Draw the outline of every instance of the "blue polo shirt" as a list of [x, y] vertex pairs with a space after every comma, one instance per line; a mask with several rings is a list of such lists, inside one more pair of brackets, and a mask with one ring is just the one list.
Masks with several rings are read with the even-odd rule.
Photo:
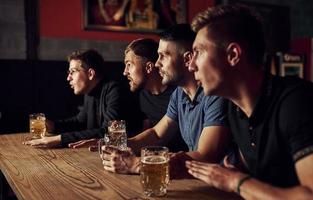
[[172, 93], [168, 107], [166, 115], [178, 123], [182, 136], [188, 147], [191, 152], [197, 150], [199, 138], [204, 127], [213, 126], [227, 126], [226, 100], [220, 97], [214, 96], [205, 96], [202, 87], [198, 88], [195, 96], [193, 101], [190, 100], [189, 96], [185, 93], [181, 87], [177, 87], [177, 89]]

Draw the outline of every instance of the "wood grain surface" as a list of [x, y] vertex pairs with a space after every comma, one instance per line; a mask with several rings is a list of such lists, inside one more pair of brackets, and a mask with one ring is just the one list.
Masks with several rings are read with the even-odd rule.
[[124, 175], [105, 172], [102, 167], [102, 164], [97, 152], [89, 152], [87, 148], [77, 149], [62, 148], [50, 149], [41, 149], [23, 145], [22, 143], [28, 135], [27, 133], [18, 134], [0, 135], [0, 168], [7, 181], [19, 199], [32, 200], [60, 200], [64, 199], [69, 200], [91, 199], [124, 200], [159, 199], [177, 199], [182, 200], [193, 199], [197, 200], [206, 199], [240, 199], [237, 195], [226, 193], [207, 187], [205, 183], [195, 179], [171, 180], [168, 190], [168, 194], [164, 197], [160, 198], [147, 197], [143, 194], [138, 175]]

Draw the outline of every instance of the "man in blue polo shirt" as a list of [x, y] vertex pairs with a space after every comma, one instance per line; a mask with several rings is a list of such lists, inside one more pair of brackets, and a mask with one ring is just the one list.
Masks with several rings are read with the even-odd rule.
[[[216, 163], [222, 158], [229, 140], [229, 131], [227, 127], [227, 121], [225, 113], [225, 100], [219, 97], [213, 96], [204, 96], [203, 89], [199, 86], [192, 73], [188, 72], [188, 66], [192, 58], [192, 45], [195, 35], [188, 24], [179, 24], [162, 33], [158, 49], [159, 57], [156, 64], [162, 77], [162, 84], [172, 84], [178, 86], [171, 96], [166, 115], [153, 127], [128, 140], [129, 147], [137, 154], [141, 147], [149, 145], [163, 145], [174, 136], [178, 129], [189, 148], [189, 152], [181, 152], [173, 155], [170, 160], [171, 170], [170, 174], [172, 178], [179, 178], [187, 176], [187, 171], [184, 164], [185, 160], [198, 160]], [[121, 173], [139, 173], [140, 163], [139, 157], [135, 157], [132, 151], [122, 152], [112, 148], [106, 148], [102, 157], [105, 170]]]

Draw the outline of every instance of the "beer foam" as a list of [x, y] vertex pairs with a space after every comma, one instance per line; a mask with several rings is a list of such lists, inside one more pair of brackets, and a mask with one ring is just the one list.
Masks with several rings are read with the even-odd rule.
[[163, 164], [167, 162], [169, 160], [166, 157], [162, 156], [157, 156], [153, 155], [151, 156], [146, 156], [141, 159], [142, 162], [146, 164]]

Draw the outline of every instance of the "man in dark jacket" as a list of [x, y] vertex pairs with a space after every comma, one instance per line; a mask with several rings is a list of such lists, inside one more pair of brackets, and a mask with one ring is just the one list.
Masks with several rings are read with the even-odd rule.
[[47, 120], [46, 124], [48, 133], [58, 133], [57, 135], [50, 137], [44, 137], [40, 139], [32, 140], [26, 142], [24, 144], [39, 147], [52, 147], [61, 146], [66, 147], [68, 144], [85, 139], [103, 137], [105, 131], [109, 120], [118, 119], [121, 117], [121, 106], [120, 88], [116, 82], [109, 80], [109, 78], [105, 76], [104, 61], [101, 55], [94, 50], [88, 50], [83, 52], [77, 51], [73, 52], [68, 58], [69, 63], [69, 67], [67, 79], [71, 87], [76, 95], [84, 94], [84, 103], [79, 113], [75, 116], [68, 119], [52, 121]]

